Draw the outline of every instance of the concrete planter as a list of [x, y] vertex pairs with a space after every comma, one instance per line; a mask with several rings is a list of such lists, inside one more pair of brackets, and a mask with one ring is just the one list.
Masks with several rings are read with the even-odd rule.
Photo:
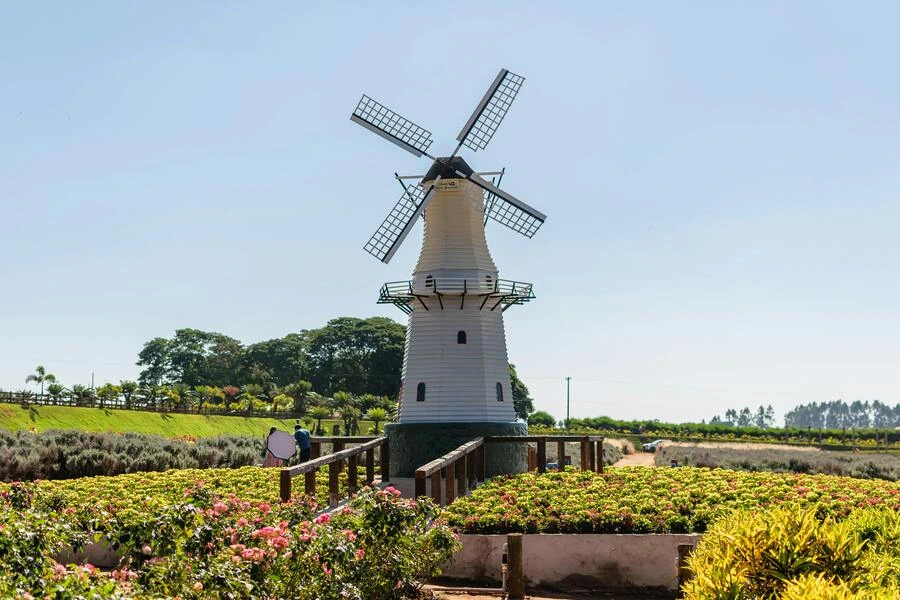
[[[701, 534], [527, 534], [523, 536], [524, 570], [527, 585], [559, 588], [642, 589], [677, 590], [677, 546], [681, 544], [697, 544]], [[461, 535], [462, 549], [444, 570], [442, 578], [499, 584], [503, 544], [507, 541], [506, 535]]]

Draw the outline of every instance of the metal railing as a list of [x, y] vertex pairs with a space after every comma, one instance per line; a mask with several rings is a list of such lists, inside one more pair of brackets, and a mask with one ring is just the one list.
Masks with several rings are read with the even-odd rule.
[[535, 298], [532, 284], [503, 279], [488, 281], [474, 278], [436, 278], [401, 281], [384, 283], [380, 291], [378, 304], [395, 304], [407, 313], [412, 311], [411, 304], [418, 302], [427, 310], [424, 299], [436, 298], [442, 310], [444, 306], [444, 296], [453, 296], [459, 303], [459, 308], [463, 308], [470, 297], [479, 304], [481, 309], [487, 308], [493, 310], [500, 306], [504, 310], [515, 304], [523, 304]]
[[578, 443], [580, 447], [580, 467], [582, 471], [590, 471], [603, 472], [603, 437], [597, 436], [491, 436], [476, 438], [418, 468], [415, 473], [415, 497], [425, 496], [427, 492], [427, 484], [430, 479], [431, 486], [431, 498], [438, 504], [450, 505], [456, 498], [466, 496], [469, 491], [485, 480], [486, 446], [493, 443], [535, 443], [537, 447], [533, 456], [529, 452], [529, 471], [546, 472], [547, 468], [546, 451], [548, 442], [557, 444], [557, 471], [565, 470], [565, 443]]
[[[389, 478], [389, 446], [386, 436], [373, 437], [346, 437], [312, 438], [311, 445], [310, 460], [298, 465], [283, 468], [280, 473], [280, 497], [283, 502], [290, 501], [292, 494], [292, 480], [301, 475], [305, 476], [304, 493], [315, 498], [316, 490], [316, 475], [320, 468], [327, 466], [329, 470], [328, 495], [328, 507], [334, 507], [340, 502], [341, 496], [339, 487], [340, 475], [346, 464], [348, 480], [348, 496], [351, 497], [358, 492], [358, 472], [360, 465], [360, 456], [365, 455], [363, 464], [365, 471], [364, 485], [371, 485], [375, 480], [375, 451], [380, 448], [381, 479], [386, 482]], [[331, 443], [333, 452], [325, 456], [320, 456], [322, 443]], [[360, 443], [361, 445], [344, 450], [344, 443]]]

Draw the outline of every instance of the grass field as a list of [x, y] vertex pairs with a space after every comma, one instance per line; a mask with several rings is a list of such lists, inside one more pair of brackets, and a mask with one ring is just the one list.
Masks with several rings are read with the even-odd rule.
[[[264, 436], [272, 425], [289, 432], [293, 429], [294, 421], [256, 417], [252, 418], [236, 416], [210, 416], [186, 414], [164, 414], [151, 412], [89, 408], [43, 406], [26, 408], [16, 405], [0, 405], [0, 427], [10, 430], [32, 429], [39, 431], [54, 429], [74, 429], [99, 432], [136, 432], [175, 437], [187, 436], [200, 437], [209, 437], [223, 434]], [[365, 436], [371, 432], [372, 422], [361, 422], [360, 427]], [[322, 426], [330, 436], [331, 425], [337, 420], [323, 420]]]

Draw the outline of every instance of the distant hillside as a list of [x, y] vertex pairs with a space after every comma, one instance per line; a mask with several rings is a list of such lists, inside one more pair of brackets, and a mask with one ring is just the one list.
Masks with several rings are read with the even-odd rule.
[[[236, 416], [210, 416], [187, 414], [164, 414], [151, 412], [53, 406], [44, 406], [24, 408], [17, 405], [0, 405], [0, 427], [10, 430], [33, 429], [40, 431], [55, 429], [74, 429], [99, 432], [124, 432], [128, 431], [162, 435], [172, 437], [190, 436], [197, 437], [210, 437], [222, 434], [264, 436], [272, 425], [290, 432], [293, 428], [294, 421], [263, 418], [251, 418]], [[361, 428], [366, 435], [371, 428], [371, 423], [361, 423]], [[323, 427], [330, 432], [330, 423], [335, 421], [323, 421]]]

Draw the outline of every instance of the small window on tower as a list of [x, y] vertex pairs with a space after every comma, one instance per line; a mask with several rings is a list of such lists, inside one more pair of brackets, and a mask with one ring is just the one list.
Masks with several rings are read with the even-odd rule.
[[467, 339], [466, 332], [464, 331], [459, 331], [457, 335], [457, 343], [460, 344], [465, 344], [467, 343]]
[[433, 288], [433, 276], [431, 275], [427, 275], [425, 279], [425, 286], [428, 290], [429, 289]]
[[417, 402], [425, 402], [426, 386], [425, 382], [420, 382], [417, 387], [417, 396], [416, 398]]
[[503, 395], [503, 390], [501, 382], [497, 382], [496, 387], [496, 391], [497, 401], [501, 402], [504, 400]]

